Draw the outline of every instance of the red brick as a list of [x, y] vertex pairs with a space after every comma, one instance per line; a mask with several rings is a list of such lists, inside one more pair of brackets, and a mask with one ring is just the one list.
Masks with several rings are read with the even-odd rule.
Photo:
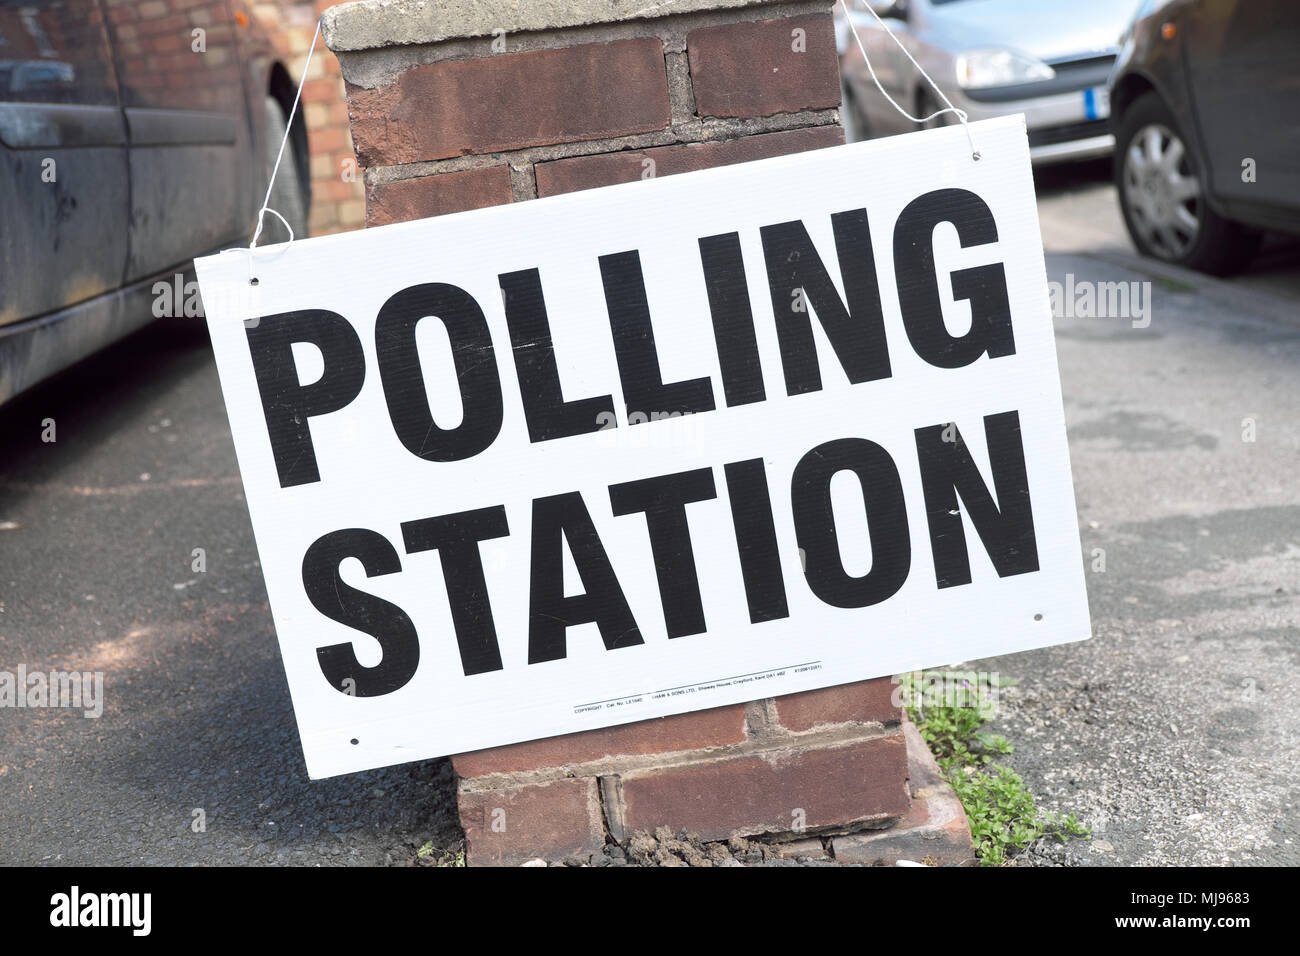
[[651, 830], [660, 825], [697, 831], [706, 841], [771, 832], [788, 832], [801, 821], [808, 829], [880, 822], [903, 815], [908, 809], [909, 796], [906, 784], [906, 750], [902, 734], [846, 744], [799, 748], [776, 756], [739, 756], [698, 764], [624, 774], [621, 778], [622, 811], [620, 823], [625, 832]]
[[837, 125], [827, 125], [705, 143], [669, 146], [570, 158], [539, 164], [535, 168], [539, 197], [641, 179], [646, 171], [645, 160], [653, 160], [653, 175], [658, 177], [838, 145], [844, 142], [843, 128]]
[[745, 738], [743, 704], [718, 708], [527, 742], [457, 755], [453, 759], [454, 770], [464, 779], [495, 773], [510, 773], [549, 767], [562, 767], [607, 757], [655, 754], [722, 746], [742, 742]]
[[309, 143], [312, 154], [316, 154], [333, 152], [342, 148], [346, 145], [346, 131], [338, 128], [329, 128], [311, 131], [309, 135]]
[[303, 86], [302, 95], [302, 103], [327, 103], [338, 99], [340, 90], [338, 79], [315, 79], [307, 81]]
[[426, 64], [405, 71], [395, 83], [372, 90], [349, 86], [348, 95], [354, 141], [364, 166], [395, 164], [654, 131], [667, 127], [670, 117], [665, 63], [661, 41], [653, 37]]
[[779, 723], [789, 731], [802, 732], [822, 726], [850, 723], [895, 722], [902, 720], [902, 708], [893, 701], [895, 686], [888, 677], [874, 680], [831, 687], [775, 698]]
[[346, 104], [341, 96], [339, 96], [328, 102], [328, 113], [330, 125], [334, 125], [346, 130], [349, 122]]
[[366, 222], [368, 226], [382, 225], [507, 203], [512, 199], [509, 167], [493, 166], [373, 185], [366, 189]]
[[[830, 14], [811, 15], [704, 27], [691, 32], [686, 41], [698, 115], [720, 117], [755, 117], [810, 109], [833, 108], [840, 104], [840, 86], [833, 23]], [[794, 30], [805, 30], [806, 49], [796, 53]]]
[[340, 178], [331, 177], [313, 182], [313, 201], [319, 200], [332, 203], [341, 201], [353, 197], [355, 189], [355, 183], [345, 181]]
[[908, 754], [909, 784], [913, 800], [904, 817], [889, 828], [855, 835], [834, 837], [835, 858], [841, 862], [891, 866], [902, 860], [939, 866], [968, 866], [976, 864], [970, 829], [963, 806], [950, 785], [942, 778], [936, 762], [914, 724], [908, 722], [903, 725]]
[[559, 860], [571, 856], [598, 852], [605, 842], [595, 778], [560, 780], [547, 784], [474, 792], [461, 791], [458, 795], [459, 814], [466, 838], [466, 856], [468, 865], [517, 865], [533, 858]]

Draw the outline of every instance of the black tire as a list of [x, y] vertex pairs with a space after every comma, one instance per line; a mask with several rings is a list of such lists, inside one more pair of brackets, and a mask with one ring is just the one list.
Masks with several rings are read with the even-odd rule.
[[[307, 197], [300, 178], [296, 146], [291, 136], [286, 143], [268, 205], [288, 221], [296, 238], [304, 238], [307, 234]], [[266, 141], [265, 176], [268, 180], [274, 168], [281, 143], [284, 139], [287, 122], [285, 110], [274, 97], [267, 96], [265, 102], [265, 137]], [[282, 224], [274, 215], [266, 213], [263, 223], [263, 232], [258, 245], [288, 241], [289, 237]]]
[[1211, 274], [1226, 275], [1241, 269], [1253, 257], [1260, 243], [1261, 233], [1219, 216], [1210, 207], [1205, 195], [1205, 177], [1173, 114], [1154, 91], [1139, 96], [1117, 120], [1113, 173], [1125, 224], [1134, 245], [1143, 255]]

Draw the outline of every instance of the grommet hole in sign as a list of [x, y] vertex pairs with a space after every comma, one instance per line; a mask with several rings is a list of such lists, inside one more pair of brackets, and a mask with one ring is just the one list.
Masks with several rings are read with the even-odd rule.
[[925, 117], [914, 116], [905, 109], [884, 89], [873, 68], [860, 35], [853, 21], [847, 0], [839, 0], [844, 11], [846, 23], [860, 50], [872, 80], [881, 94], [902, 115], [915, 123], [923, 123], [947, 113], [955, 115], [962, 124], [970, 146], [972, 160], [977, 162], [982, 158], [971, 133], [966, 111], [954, 106], [940, 87], [921, 66], [878, 14], [866, 3], [863, 8], [874, 18], [881, 28], [898, 47], [945, 104], [943, 108]]

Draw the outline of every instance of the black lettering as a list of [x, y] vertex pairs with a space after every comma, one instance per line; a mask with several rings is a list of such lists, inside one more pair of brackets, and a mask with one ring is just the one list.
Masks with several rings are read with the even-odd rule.
[[610, 486], [609, 492], [613, 513], [618, 516], [641, 512], [645, 515], [668, 637], [675, 638], [704, 632], [706, 627], [698, 578], [685, 507], [687, 503], [714, 499], [716, 495], [712, 469], [703, 469], [654, 477]]
[[[595, 621], [607, 650], [643, 644], [642, 637], [580, 493], [572, 492], [538, 499], [533, 501], [532, 526], [529, 643], [529, 664], [566, 658], [566, 628]], [[582, 595], [564, 596], [563, 547], [566, 540], [585, 590]]]
[[728, 406], [737, 406], [765, 400], [765, 391], [739, 236], [735, 232], [699, 239], [699, 247], [718, 355], [725, 399]]
[[[844, 608], [865, 607], [880, 603], [895, 594], [906, 580], [910, 567], [910, 539], [902, 485], [895, 464], [884, 447], [864, 439], [848, 438], [825, 443], [808, 452], [797, 465], [792, 480], [792, 506], [798, 544], [804, 551], [805, 575], [813, 593], [826, 604]], [[868, 573], [857, 577], [849, 575], [842, 565], [829, 485], [833, 476], [844, 469], [855, 473], [861, 486], [867, 518], [872, 564]]]
[[564, 400], [555, 359], [553, 342], [538, 270], [532, 269], [500, 275], [499, 281], [504, 297], [505, 313], [511, 336], [513, 353], [531, 442], [535, 443], [601, 430], [601, 414], [614, 412], [611, 395], [568, 401]]
[[959, 496], [1000, 578], [1040, 570], [1018, 413], [1014, 410], [984, 417], [984, 423], [991, 470], [997, 499], [995, 503], [956, 425], [936, 425], [914, 430], [938, 588], [969, 584], [972, 580], [967, 546], [958, 500]]
[[739, 557], [751, 624], [788, 617], [789, 613], [768, 484], [762, 458], [726, 464], [724, 468], [737, 542]]
[[464, 674], [468, 676], [503, 669], [479, 545], [481, 541], [509, 536], [509, 531], [505, 508], [500, 505], [483, 509], [405, 522], [401, 526], [405, 547], [408, 553], [438, 550]]
[[[339, 410], [350, 403], [359, 393], [365, 378], [365, 358], [359, 338], [350, 323], [342, 315], [326, 310], [304, 310], [263, 317], [246, 332], [280, 486], [288, 487], [320, 481], [308, 419]], [[300, 385], [291, 345], [302, 342], [315, 345], [321, 352], [324, 368], [319, 380], [307, 385]]]
[[[502, 394], [493, 346], [483, 312], [475, 300], [461, 288], [441, 283], [428, 283], [405, 288], [389, 298], [377, 314], [375, 333], [379, 369], [390, 417], [397, 436], [407, 449], [424, 460], [446, 462], [470, 458], [490, 446], [500, 432], [503, 416]], [[452, 429], [441, 429], [433, 419], [416, 344], [416, 326], [426, 316], [442, 321], [449, 338], [463, 413], [460, 425]]]
[[420, 648], [417, 632], [409, 616], [396, 605], [346, 584], [338, 573], [341, 562], [347, 558], [359, 559], [368, 578], [402, 571], [398, 553], [384, 536], [369, 529], [353, 528], [327, 533], [312, 544], [303, 559], [302, 577], [306, 595], [318, 612], [336, 622], [370, 635], [381, 645], [382, 658], [374, 667], [363, 667], [357, 659], [352, 642], [317, 648], [318, 663], [325, 677], [333, 688], [356, 697], [376, 697], [396, 691], [409, 682], [418, 667]]
[[761, 233], [770, 292], [788, 395], [801, 394], [821, 390], [822, 382], [808, 310], [814, 311], [850, 382], [855, 384], [890, 377], [891, 371], [866, 209], [839, 212], [831, 216], [840, 274], [845, 290], [845, 301], [839, 295], [801, 220], [761, 227]]
[[933, 249], [933, 232], [938, 223], [949, 222], [956, 228], [961, 248], [997, 242], [997, 228], [990, 209], [980, 197], [965, 189], [949, 188], [929, 192], [910, 202], [897, 219], [894, 232], [894, 260], [901, 312], [908, 338], [917, 355], [930, 364], [942, 368], [958, 368], [971, 364], [986, 353], [991, 358], [1013, 355], [1015, 350], [1004, 265], [996, 263], [955, 271], [950, 275], [953, 298], [970, 302], [972, 324], [965, 336], [953, 337], [948, 332], [943, 319]]
[[625, 404], [630, 424], [637, 422], [630, 417], [636, 411], [644, 415], [707, 412], [715, 408], [710, 378], [706, 377], [673, 383], [663, 383], [638, 251], [633, 250], [599, 257], [602, 280]]

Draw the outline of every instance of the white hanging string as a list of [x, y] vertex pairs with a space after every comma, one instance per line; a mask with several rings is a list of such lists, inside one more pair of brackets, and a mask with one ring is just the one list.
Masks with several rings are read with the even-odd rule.
[[299, 85], [296, 92], [286, 124], [286, 129], [269, 180], [263, 203], [258, 212], [255, 230], [249, 246], [248, 263], [250, 285], [257, 285], [258, 281], [253, 274], [253, 260], [258, 241], [263, 231], [265, 214], [270, 213], [279, 219], [289, 233], [288, 245], [295, 240], [294, 231], [283, 215], [268, 206], [275, 182], [291, 132], [304, 85], [308, 76], [311, 60], [319, 38], [321, 29], [321, 21], [319, 17], [303, 70]]
[[[980, 153], [971, 134], [966, 112], [954, 106], [939, 86], [919, 64], [898, 38], [868, 4], [865, 8], [898, 47], [945, 104], [943, 108], [925, 117], [915, 117], [896, 102], [883, 87], [872, 66], [864, 45], [850, 14], [847, 0], [840, 0], [847, 24], [862, 54], [870, 75], [878, 90], [899, 113], [914, 122], [923, 123], [946, 113], [953, 113], [962, 124], [967, 136], [973, 160], [979, 161]], [[288, 118], [285, 130], [269, 180], [263, 203], [258, 212], [254, 233], [249, 246], [248, 261], [250, 286], [259, 283], [253, 273], [253, 262], [257, 245], [264, 228], [264, 220], [267, 213], [274, 215], [285, 227], [289, 234], [289, 245], [295, 240], [294, 231], [283, 215], [269, 206], [269, 202], [289, 138], [321, 29], [321, 21], [319, 17]]]
[[847, 0], [839, 0], [845, 15], [845, 21], [861, 52], [872, 80], [885, 99], [903, 116], [916, 123], [924, 123], [946, 113], [953, 113], [962, 124], [970, 146], [972, 159], [978, 161], [981, 157], [971, 134], [966, 111], [954, 106], [939, 86], [920, 65], [903, 44], [871, 6], [869, 2], [864, 5], [866, 9], [938, 95], [946, 106], [925, 117], [918, 117], [911, 114], [893, 99], [880, 82], [872, 66], [864, 45], [852, 18]]

